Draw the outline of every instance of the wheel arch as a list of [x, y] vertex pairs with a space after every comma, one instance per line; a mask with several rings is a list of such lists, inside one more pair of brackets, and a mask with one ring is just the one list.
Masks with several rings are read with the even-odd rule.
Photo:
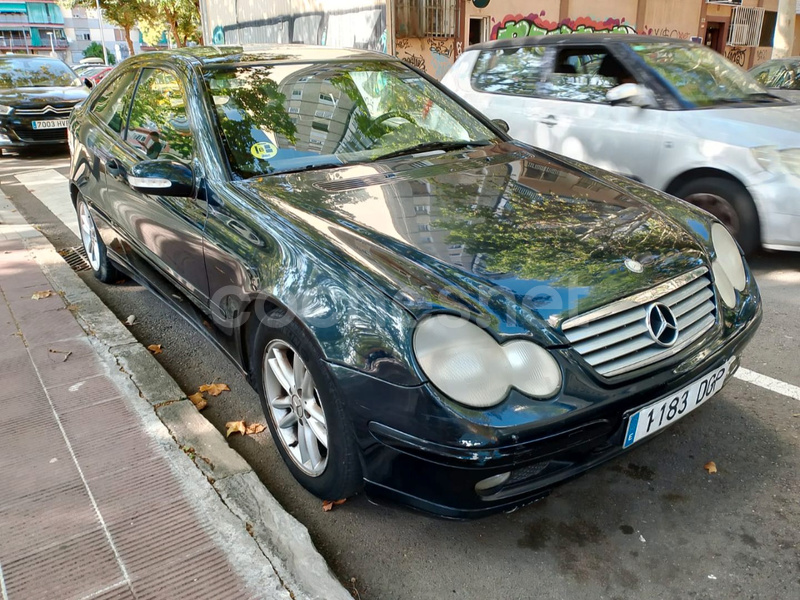
[[688, 170], [674, 177], [664, 189], [665, 192], [672, 195], [676, 195], [681, 188], [688, 183], [697, 179], [713, 177], [724, 179], [740, 185], [743, 189], [748, 190], [743, 182], [737, 177], [723, 170], [711, 167], [701, 167]]

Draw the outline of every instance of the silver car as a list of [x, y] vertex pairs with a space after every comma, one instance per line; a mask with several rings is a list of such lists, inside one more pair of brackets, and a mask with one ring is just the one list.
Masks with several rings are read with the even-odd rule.
[[782, 59], [776, 59], [764, 62], [750, 70], [750, 74], [762, 85], [773, 93], [796, 103], [800, 102], [800, 56]]
[[514, 137], [535, 146], [632, 178], [684, 199], [713, 213], [727, 226], [747, 253], [759, 248], [800, 251], [800, 107], [767, 91], [745, 72], [714, 51], [696, 43], [649, 36], [597, 34], [516, 38], [485, 43], [467, 48], [444, 77], [443, 83], [490, 118], [506, 121]]

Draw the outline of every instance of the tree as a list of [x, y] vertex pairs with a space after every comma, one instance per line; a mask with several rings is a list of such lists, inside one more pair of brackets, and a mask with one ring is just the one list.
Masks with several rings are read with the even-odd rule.
[[[86, 58], [98, 58], [103, 59], [104, 55], [103, 48], [101, 44], [97, 42], [93, 42], [84, 50], [83, 55]], [[108, 53], [108, 60], [109, 64], [114, 65], [116, 61], [115, 55]]]
[[202, 45], [203, 41], [200, 22], [199, 0], [149, 0], [152, 8], [150, 20], [152, 28], [157, 29], [166, 25], [174, 42], [177, 47], [184, 47], [190, 40]]
[[[131, 30], [135, 28], [139, 20], [146, 20], [154, 18], [154, 6], [149, 0], [99, 0], [99, 4], [103, 12], [103, 17], [111, 23], [123, 29], [131, 57], [135, 54], [133, 42], [131, 36]], [[96, 0], [64, 0], [63, 4], [68, 8], [79, 6], [91, 9], [96, 8]]]

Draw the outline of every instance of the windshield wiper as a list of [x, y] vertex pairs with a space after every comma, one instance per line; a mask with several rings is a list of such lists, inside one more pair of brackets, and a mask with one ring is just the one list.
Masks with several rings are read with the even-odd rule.
[[445, 151], [449, 151], [490, 145], [493, 143], [489, 141], [438, 141], [436, 142], [425, 142], [394, 151], [375, 157], [374, 160], [382, 160], [396, 157], [412, 155], [423, 152], [440, 150]]

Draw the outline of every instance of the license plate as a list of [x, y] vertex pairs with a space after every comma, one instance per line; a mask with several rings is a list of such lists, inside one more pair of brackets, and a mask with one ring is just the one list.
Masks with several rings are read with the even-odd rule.
[[631, 415], [629, 421], [623, 448], [626, 448], [646, 437], [670, 425], [695, 409], [719, 391], [723, 386], [734, 359], [732, 358], [722, 366], [698, 380], [665, 398], [660, 399]]
[[36, 130], [49, 129], [66, 128], [68, 124], [68, 119], [52, 119], [48, 120], [33, 121], [32, 126]]

